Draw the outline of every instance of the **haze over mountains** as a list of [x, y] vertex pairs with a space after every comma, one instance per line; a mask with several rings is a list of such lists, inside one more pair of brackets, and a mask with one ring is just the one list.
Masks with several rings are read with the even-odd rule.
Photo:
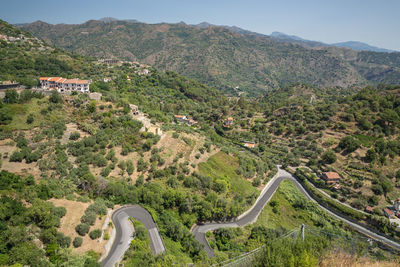
[[383, 51], [365, 44], [335, 44], [339, 46], [352, 46], [353, 49], [341, 48], [282, 34], [274, 33], [270, 36], [256, 33], [233, 26], [215, 26], [205, 22], [195, 25], [188, 25], [183, 22], [175, 24], [148, 24], [130, 20], [118, 20], [109, 18], [98, 20], [91, 20], [84, 23], [71, 25], [65, 24], [54, 25], [39, 21], [19, 26], [53, 45], [85, 55], [100, 58], [115, 58], [143, 62], [164, 70], [173, 70], [226, 91], [231, 91], [237, 86], [250, 94], [254, 95], [269, 89], [300, 82], [322, 87], [346, 87], [382, 83], [398, 83], [400, 76], [400, 53], [384, 53], [373, 51], [358, 51], [364, 47], [374, 50]]

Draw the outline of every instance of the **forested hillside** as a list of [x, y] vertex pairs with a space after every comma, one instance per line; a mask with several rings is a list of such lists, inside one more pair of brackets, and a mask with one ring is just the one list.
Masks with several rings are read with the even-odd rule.
[[245, 32], [241, 34], [225, 28], [216, 26], [204, 27], [191, 26], [184, 24], [153, 24], [135, 23], [127, 21], [116, 21], [106, 22], [92, 20], [78, 25], [69, 25], [63, 24], [53, 25], [42, 22], [37, 22], [23, 26], [24, 29], [56, 46], [82, 54], [99, 58], [116, 58], [147, 63], [163, 70], [173, 70], [225, 91], [230, 91], [237, 86], [249, 93], [254, 95], [269, 89], [300, 82], [321, 87], [325, 86], [332, 87], [336, 86], [347, 87], [354, 85], [362, 85], [379, 82], [396, 83], [400, 75], [398, 59], [400, 53], [393, 53], [355, 52], [355, 58], [343, 58], [342, 56], [348, 49], [331, 49], [327, 48], [309, 49], [295, 44], [279, 42], [269, 37]]

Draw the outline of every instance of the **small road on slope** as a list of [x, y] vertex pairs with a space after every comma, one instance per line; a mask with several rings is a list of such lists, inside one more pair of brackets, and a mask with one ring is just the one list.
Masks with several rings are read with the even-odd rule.
[[128, 219], [130, 216], [137, 220], [141, 222], [148, 231], [148, 234], [151, 242], [150, 245], [152, 251], [156, 255], [165, 251], [165, 247], [157, 227], [150, 213], [145, 209], [140, 206], [136, 205], [131, 206], [125, 206], [119, 209], [113, 213], [112, 218], [115, 227], [116, 233], [115, 239], [111, 248], [107, 256], [101, 263], [102, 266], [107, 267], [113, 267], [122, 260], [124, 254], [129, 247], [130, 243], [133, 238], [134, 231], [132, 226]]
[[239, 227], [254, 223], [264, 207], [276, 191], [282, 181], [287, 180], [292, 181], [302, 194], [306, 196], [310, 200], [317, 202], [318, 206], [329, 214], [351, 226], [353, 228], [363, 234], [373, 239], [381, 242], [390, 247], [400, 250], [400, 244], [382, 236], [344, 218], [334, 213], [328, 209], [322, 206], [310, 196], [298, 181], [289, 173], [283, 170], [278, 167], [278, 172], [276, 176], [270, 180], [264, 188], [259, 197], [256, 201], [252, 208], [231, 222], [213, 223], [208, 223], [200, 225], [196, 225], [192, 230], [192, 232], [195, 237], [204, 247], [209, 257], [215, 257], [213, 249], [211, 248], [206, 239], [205, 233], [219, 228], [224, 228]]

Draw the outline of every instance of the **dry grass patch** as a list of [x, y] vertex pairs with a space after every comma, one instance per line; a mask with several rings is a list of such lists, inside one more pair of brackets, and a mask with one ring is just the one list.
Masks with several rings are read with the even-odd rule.
[[376, 261], [370, 258], [364, 257], [360, 257], [342, 252], [334, 253], [336, 252], [332, 252], [323, 258], [319, 265], [322, 267], [363, 267], [367, 266], [372, 267], [389, 267], [400, 266], [400, 264], [396, 262], [384, 261]]
[[[67, 211], [65, 216], [61, 220], [60, 228], [58, 230], [71, 238], [73, 242], [75, 237], [80, 236], [76, 233], [75, 228], [79, 223], [80, 225], [80, 220], [86, 209], [91, 203], [86, 203], [74, 201], [63, 199], [50, 199], [49, 201], [53, 203], [56, 206], [60, 206], [65, 207]], [[105, 252], [104, 247], [107, 241], [103, 240], [100, 244], [97, 239], [92, 240], [88, 234], [82, 237], [83, 241], [82, 246], [78, 248], [73, 248], [72, 244], [71, 246], [77, 254], [82, 254], [90, 250], [92, 250], [102, 255]], [[91, 226], [89, 231], [96, 229], [102, 229], [106, 216], [103, 216], [103, 218], [97, 218], [95, 224], [96, 225]]]

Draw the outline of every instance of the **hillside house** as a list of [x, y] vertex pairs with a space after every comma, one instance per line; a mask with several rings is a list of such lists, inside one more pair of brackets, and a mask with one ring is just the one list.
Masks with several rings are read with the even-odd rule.
[[187, 117], [184, 115], [174, 115], [174, 118], [180, 123], [185, 123], [187, 121]]
[[370, 206], [366, 206], [365, 208], [365, 212], [372, 214], [373, 212], [373, 208]]
[[44, 89], [54, 89], [59, 91], [60, 92], [70, 92], [75, 91], [89, 93], [89, 89], [90, 81], [86, 80], [74, 79], [68, 79], [61, 77], [40, 77], [39, 82], [40, 80], [40, 87]]
[[20, 87], [20, 84], [15, 81], [4, 81], [0, 83], [0, 90], [9, 89], [15, 89]]
[[386, 216], [391, 219], [395, 218], [395, 213], [391, 210], [388, 208], [384, 208], [386, 209], [383, 209], [385, 216]]
[[245, 141], [241, 144], [244, 146], [248, 148], [255, 148], [256, 144], [253, 142]]
[[174, 115], [174, 117], [177, 121], [179, 123], [185, 123], [189, 126], [192, 126], [197, 124], [198, 122], [192, 119], [188, 119], [185, 115]]
[[328, 184], [334, 184], [339, 182], [340, 180], [340, 175], [338, 173], [334, 172], [324, 172], [323, 174], [322, 172], [322, 177], [326, 182]]
[[137, 106], [133, 104], [129, 104], [129, 106], [131, 110], [131, 111], [133, 114], [134, 115], [138, 115], [139, 113], [139, 111], [138, 106]]

